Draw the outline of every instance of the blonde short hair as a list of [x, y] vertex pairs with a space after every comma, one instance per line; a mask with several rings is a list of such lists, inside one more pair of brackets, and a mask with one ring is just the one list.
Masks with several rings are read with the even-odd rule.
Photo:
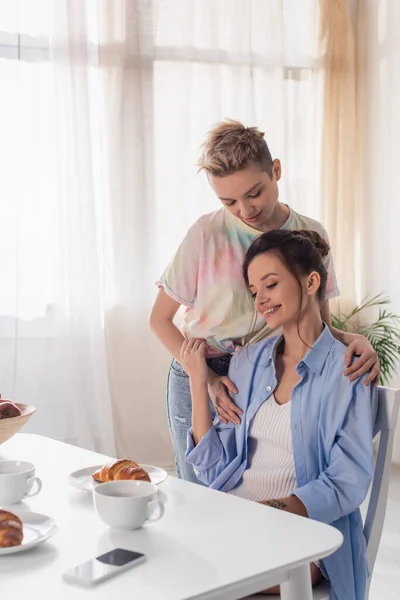
[[227, 119], [216, 124], [208, 134], [202, 147], [203, 151], [198, 164], [199, 171], [203, 170], [212, 175], [219, 177], [223, 177], [245, 168], [251, 163], [256, 163], [272, 177], [272, 166], [273, 162], [271, 154], [262, 132], [256, 127], [246, 127], [240, 122], [231, 119]]

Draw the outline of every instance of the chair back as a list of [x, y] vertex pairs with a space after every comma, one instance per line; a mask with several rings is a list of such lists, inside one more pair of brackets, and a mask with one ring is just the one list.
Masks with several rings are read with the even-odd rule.
[[378, 449], [372, 485], [364, 527], [364, 532], [367, 544], [367, 558], [370, 572], [365, 599], [368, 599], [370, 583], [382, 533], [386, 510], [390, 477], [390, 471], [393, 448], [394, 436], [398, 418], [400, 402], [400, 391], [384, 387], [378, 387], [377, 392], [378, 396], [376, 416], [373, 432], [374, 438], [379, 435]]

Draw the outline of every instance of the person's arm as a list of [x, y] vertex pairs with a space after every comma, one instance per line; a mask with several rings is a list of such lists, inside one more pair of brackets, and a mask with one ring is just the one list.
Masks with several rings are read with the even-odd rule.
[[190, 379], [190, 383], [192, 403], [192, 436], [195, 446], [204, 437], [212, 425], [212, 417], [208, 394], [208, 369], [205, 358], [206, 345], [204, 341], [196, 339], [191, 339], [185, 341], [182, 345], [180, 356], [181, 363], [185, 365], [185, 369]]
[[[173, 322], [175, 316], [181, 304], [169, 296], [161, 286], [160, 288], [150, 315], [149, 323], [152, 330], [164, 346], [172, 355], [177, 361], [181, 363], [187, 373], [186, 366], [183, 361], [181, 351], [185, 338]], [[242, 412], [232, 401], [228, 393], [237, 393], [237, 388], [229, 378], [225, 376], [219, 376], [207, 366], [208, 374], [208, 392], [216, 408], [220, 418], [223, 423], [231, 422], [236, 424], [240, 422], [240, 416]]]
[[179, 362], [181, 348], [185, 338], [173, 322], [173, 320], [180, 306], [180, 304], [166, 293], [162, 287], [160, 287], [150, 315], [149, 324], [151, 329], [171, 355]]
[[302, 501], [301, 501], [297, 496], [293, 495], [291, 496], [277, 499], [273, 499], [261, 501], [258, 503], [268, 506], [305, 517], [308, 517], [308, 513], [306, 508]]
[[216, 484], [219, 476], [236, 457], [237, 453], [235, 426], [231, 423], [224, 424], [219, 422], [213, 423], [211, 413], [207, 389], [208, 371], [205, 359], [205, 353], [206, 345], [203, 340], [191, 339], [184, 342], [181, 352], [181, 362], [185, 364], [185, 368], [190, 378], [192, 405], [192, 428], [188, 431], [186, 461], [194, 467], [198, 479], [208, 486]]
[[201, 259], [201, 254], [203, 234], [201, 226], [198, 221], [190, 227], [175, 253], [172, 259], [156, 283], [159, 289], [150, 315], [149, 324], [151, 329], [166, 348], [179, 363], [180, 359], [180, 352], [184, 337], [174, 323], [174, 318], [181, 305], [188, 307], [193, 305], [197, 296], [198, 272]]
[[373, 475], [372, 412], [375, 416], [373, 401], [374, 390], [371, 385], [365, 388], [360, 381], [356, 386], [341, 429], [337, 434], [335, 443], [331, 451], [331, 459], [327, 469], [320, 474], [317, 480], [312, 481], [294, 491], [292, 495], [288, 497], [260, 501], [260, 503], [280, 510], [284, 510], [305, 517], [309, 517], [329, 524], [350, 513], [360, 506], [366, 495]]
[[235, 427], [232, 423], [224, 424], [219, 423], [211, 425], [206, 433], [196, 444], [191, 429], [187, 433], [187, 449], [185, 457], [186, 462], [192, 465], [195, 471], [197, 478], [206, 485], [220, 489], [225, 482], [225, 476], [222, 481], [218, 481], [219, 477], [225, 470], [237, 457], [237, 449]]
[[[328, 326], [333, 336], [339, 341], [348, 347], [345, 358], [345, 365], [346, 369], [344, 373], [351, 382], [368, 373], [363, 385], [368, 386], [373, 380], [378, 386], [380, 375], [380, 369], [378, 356], [367, 338], [359, 334], [342, 331], [332, 326], [330, 313], [329, 300], [324, 300], [321, 306], [321, 315], [322, 319]], [[356, 354], [357, 358], [353, 363], [353, 358]]]
[[372, 410], [374, 390], [372, 385], [365, 387], [361, 381], [354, 385], [343, 423], [337, 432], [329, 456], [329, 463], [325, 470], [321, 472], [318, 478], [296, 489], [293, 493], [303, 503], [310, 518], [329, 524], [354, 511], [361, 505], [367, 493], [373, 475]]

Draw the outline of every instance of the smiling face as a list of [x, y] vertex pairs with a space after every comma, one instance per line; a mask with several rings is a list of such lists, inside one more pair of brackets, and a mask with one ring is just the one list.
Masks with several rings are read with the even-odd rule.
[[296, 324], [312, 302], [316, 301], [315, 295], [319, 287], [319, 275], [315, 272], [299, 277], [301, 288], [296, 278], [285, 265], [277, 252], [270, 251], [258, 255], [249, 263], [248, 272], [249, 289], [254, 299], [256, 311], [266, 319], [268, 325], [271, 329]]
[[258, 164], [252, 163], [247, 167], [224, 177], [209, 175], [210, 184], [226, 209], [233, 215], [251, 227], [260, 231], [266, 231], [282, 225], [274, 222], [274, 214], [279, 206], [277, 181], [279, 181], [281, 174], [281, 168], [280, 161], [276, 159], [272, 165], [272, 179]]

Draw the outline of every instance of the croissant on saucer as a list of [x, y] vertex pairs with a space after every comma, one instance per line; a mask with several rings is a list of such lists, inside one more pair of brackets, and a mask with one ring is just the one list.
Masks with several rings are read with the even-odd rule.
[[127, 459], [119, 459], [109, 464], [104, 466], [93, 474], [92, 476], [95, 481], [103, 483], [106, 482], [120, 480], [137, 480], [151, 482], [150, 475], [134, 461]]
[[3, 548], [20, 545], [23, 540], [23, 527], [22, 522], [18, 516], [9, 511], [0, 509], [0, 548]]

